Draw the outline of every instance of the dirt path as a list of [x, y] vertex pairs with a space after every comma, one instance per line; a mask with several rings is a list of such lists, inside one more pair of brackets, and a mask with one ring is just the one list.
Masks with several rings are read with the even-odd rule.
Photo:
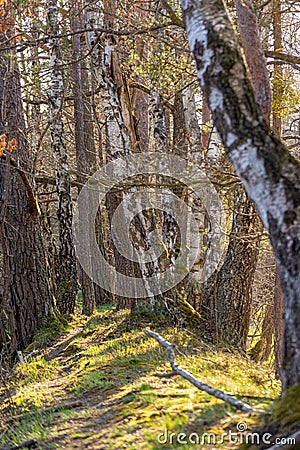
[[[255, 415], [250, 417], [233, 411], [231, 407], [205, 393], [198, 390], [179, 377], [168, 379], [154, 377], [153, 372], [169, 370], [166, 353], [155, 341], [145, 336], [142, 323], [133, 321], [128, 312], [109, 309], [101, 312], [89, 319], [81, 317], [74, 322], [72, 328], [47, 349], [36, 348], [37, 353], [25, 363], [16, 366], [14, 376], [10, 381], [10, 398], [0, 391], [3, 400], [0, 409], [0, 450], [8, 445], [20, 445], [31, 439], [36, 440], [38, 449], [64, 449], [139, 450], [182, 449], [182, 445], [176, 442], [161, 444], [158, 439], [168, 430], [176, 435], [181, 432], [198, 434], [210, 432], [218, 436], [230, 428], [236, 431], [236, 424], [244, 420], [249, 428], [255, 420]], [[212, 382], [216, 387], [239, 396], [260, 409], [267, 407], [279, 391], [279, 385], [270, 374], [270, 370], [254, 364], [234, 354], [220, 351], [201, 341], [190, 332], [167, 327], [165, 323], [157, 323], [156, 328], [180, 350], [176, 356], [180, 365], [187, 368], [204, 381]], [[237, 448], [228, 444], [210, 445], [206, 443], [202, 449]], [[195, 449], [195, 445], [185, 445], [185, 449]]]

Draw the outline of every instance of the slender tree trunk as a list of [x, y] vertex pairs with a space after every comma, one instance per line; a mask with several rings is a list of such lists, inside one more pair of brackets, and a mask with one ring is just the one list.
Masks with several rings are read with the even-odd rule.
[[[95, 169], [96, 165], [96, 157], [95, 148], [93, 144], [93, 130], [91, 126], [86, 131], [85, 112], [85, 108], [83, 96], [83, 76], [82, 63], [80, 59], [82, 55], [80, 40], [82, 39], [79, 34], [74, 34], [73, 39], [73, 55], [72, 74], [73, 84], [74, 106], [74, 118], [75, 140], [76, 151], [77, 169], [80, 174], [91, 175]], [[80, 269], [81, 273], [82, 303], [82, 312], [86, 315], [91, 315], [94, 311], [96, 306], [94, 284], [92, 280], [81, 267]], [[83, 24], [80, 18], [81, 13], [80, 4], [74, 6], [74, 14], [72, 18], [72, 28], [75, 33], [79, 30], [83, 28]], [[87, 180], [79, 176], [77, 180], [83, 184]], [[81, 188], [77, 189], [80, 193]]]
[[[234, 202], [234, 213], [228, 248], [224, 263], [219, 273], [213, 274], [204, 291], [202, 304], [205, 309], [205, 313], [207, 317], [207, 311], [211, 311], [210, 317], [215, 317], [214, 321], [218, 337], [245, 352], [249, 327], [252, 301], [252, 286], [259, 253], [259, 244], [262, 227], [251, 201], [239, 186], [235, 191]], [[270, 85], [264, 56], [259, 37], [256, 16], [252, 8], [251, 2], [245, 3], [237, 0], [236, 4], [239, 32], [249, 69], [257, 103], [262, 107], [266, 120], [269, 120], [272, 99]]]
[[58, 37], [59, 31], [59, 24], [57, 0], [51, 0], [48, 4], [47, 14], [50, 39], [50, 68], [51, 76], [49, 97], [50, 101], [50, 119], [51, 123], [50, 127], [53, 153], [56, 166], [56, 183], [58, 198], [58, 209], [57, 213], [59, 225], [59, 270], [57, 286], [57, 305], [60, 312], [64, 314], [69, 314], [74, 312], [75, 305], [78, 287], [75, 252], [73, 230], [73, 217], [69, 170], [68, 166], [63, 124], [61, 111], [64, 97], [64, 89], [62, 63], [62, 51], [60, 41]]
[[[283, 323], [283, 298], [281, 290], [280, 280], [278, 268], [276, 268], [274, 294], [274, 314], [275, 336], [275, 370], [278, 377], [280, 376], [282, 350], [281, 350], [283, 335], [284, 324]], [[274, 51], [281, 51], [283, 43], [282, 40], [281, 0], [273, 0], [272, 5], [273, 34], [274, 38]], [[277, 79], [281, 80], [283, 75], [282, 65], [275, 65], [273, 76], [275, 80], [273, 95], [277, 100], [277, 104], [280, 103], [279, 99], [281, 99], [283, 94], [282, 92], [281, 83], [276, 83]], [[275, 132], [278, 137], [281, 138], [282, 130], [282, 119], [278, 113], [274, 111], [272, 119], [272, 125]]]
[[[17, 147], [13, 154], [15, 164], [10, 166], [9, 156], [3, 155], [0, 159], [0, 185], [1, 237], [2, 251], [4, 255], [4, 279], [6, 286], [1, 306], [1, 319], [4, 315], [8, 317], [9, 325], [6, 336], [1, 337], [6, 338], [9, 352], [13, 355], [16, 350], [23, 350], [32, 340], [37, 330], [43, 325], [45, 317], [53, 314], [54, 305], [48, 282], [48, 274], [41, 234], [39, 212], [33, 191], [28, 143], [26, 137], [26, 131], [21, 94], [20, 77], [13, 53], [5, 55], [2, 50], [0, 54], [0, 134], [7, 135], [7, 141], [15, 139]], [[12, 38], [15, 33], [10, 21], [1, 25], [0, 41], [7, 47], [7, 38]], [[21, 167], [21, 172], [16, 169]]]
[[300, 233], [300, 164], [290, 154], [282, 142], [272, 133], [256, 103], [253, 92], [236, 36], [229, 19], [222, 0], [182, 0], [181, 4], [190, 46], [196, 62], [197, 74], [217, 128], [227, 153], [252, 200], [256, 203], [262, 221], [269, 232], [279, 271], [284, 299], [284, 309], [285, 327], [284, 331], [282, 369], [284, 390], [300, 382], [300, 350], [299, 346], [300, 326], [299, 318], [300, 312], [300, 243], [299, 239]]
[[202, 105], [202, 143], [207, 155], [210, 141], [210, 133], [208, 129], [208, 125], [210, 124], [210, 111], [206, 101], [204, 97], [203, 96]]
[[263, 320], [261, 330], [261, 335], [259, 340], [251, 350], [249, 353], [252, 359], [256, 361], [267, 361], [271, 353], [272, 349], [272, 340], [274, 329], [274, 303], [268, 303], [265, 308]]
[[[125, 101], [121, 99], [123, 86], [123, 81], [119, 66], [118, 55], [116, 49], [117, 44], [114, 36], [107, 35], [102, 38], [96, 30], [88, 33], [88, 41], [91, 52], [92, 67], [95, 79], [101, 87], [102, 104], [105, 123], [105, 156], [106, 162], [112, 161], [122, 156], [126, 156], [132, 153], [132, 145], [125, 122], [125, 117], [123, 108]], [[86, 1], [86, 21], [91, 28], [96, 27], [100, 27], [115, 28], [115, 19], [116, 7], [113, 1], [108, 0], [104, 5], [98, 2], [91, 8], [89, 3]], [[111, 240], [113, 250], [114, 260], [116, 271], [125, 274], [130, 277], [133, 277], [138, 269], [136, 264], [129, 261], [120, 253]], [[114, 212], [122, 200], [122, 195], [107, 194], [106, 205], [109, 223], [111, 222]], [[134, 308], [137, 300], [118, 296], [118, 308], [129, 307]]]
[[275, 364], [275, 373], [278, 378], [281, 378], [282, 354], [282, 344], [284, 333], [284, 305], [282, 292], [280, 282], [280, 276], [278, 268], [276, 268], [275, 276], [274, 297], [274, 342]]
[[[140, 89], [134, 89], [132, 96], [132, 106], [134, 114], [134, 119], [137, 139], [142, 152], [145, 152], [149, 150], [149, 97], [147, 93]], [[147, 61], [147, 44], [142, 37], [137, 36], [136, 41], [136, 51], [141, 61]], [[149, 3], [142, 1], [136, 1], [139, 17], [140, 22], [142, 23], [146, 20], [149, 13], [146, 8], [149, 8]], [[143, 77], [139, 77], [139, 82], [145, 85], [145, 80]]]

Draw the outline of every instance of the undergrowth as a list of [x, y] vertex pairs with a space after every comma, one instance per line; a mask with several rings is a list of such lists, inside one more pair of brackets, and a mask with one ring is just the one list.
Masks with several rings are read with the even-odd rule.
[[[128, 311], [116, 311], [113, 306], [102, 306], [92, 318], [76, 316], [73, 323], [54, 330], [55, 339], [48, 334], [44, 338], [41, 333], [25, 354], [34, 349], [38, 352], [22, 364], [17, 364], [8, 383], [9, 391], [3, 396], [0, 411], [0, 446], [19, 445], [29, 439], [36, 439], [40, 449], [62, 448], [66, 449], [91, 448], [107, 450], [132, 449], [160, 449], [237, 448], [227, 440], [229, 431], [236, 432], [238, 424], [243, 423], [249, 430], [261, 423], [271, 414], [271, 405], [281, 389], [269, 366], [257, 364], [228, 349], [219, 349], [206, 342], [201, 341], [193, 330], [175, 329], [162, 311], [154, 322], [155, 312], [146, 306], [140, 306], [132, 316]], [[152, 327], [176, 346], [176, 362], [206, 383], [223, 390], [250, 404], [255, 408], [266, 413], [246, 415], [238, 412], [229, 405], [198, 390], [180, 377], [164, 378], [153, 376], [157, 372], [170, 371], [165, 350], [144, 334], [143, 329], [152, 323]], [[203, 439], [203, 445], [192, 443], [197, 439]], [[224, 442], [218, 442], [225, 433]], [[215, 435], [215, 443], [210, 442]], [[186, 439], [179, 433], [185, 433]]]

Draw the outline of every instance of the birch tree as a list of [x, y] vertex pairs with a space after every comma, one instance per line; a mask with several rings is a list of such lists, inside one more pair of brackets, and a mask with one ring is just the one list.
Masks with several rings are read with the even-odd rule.
[[300, 239], [300, 164], [290, 154], [284, 145], [271, 131], [255, 99], [248, 72], [233, 28], [222, 0], [182, 0], [181, 5], [190, 47], [195, 59], [197, 74], [215, 123], [227, 153], [250, 198], [254, 201], [264, 224], [269, 233], [279, 270], [284, 301], [284, 311], [285, 325], [283, 341], [282, 372], [283, 390], [300, 382], [300, 350], [299, 346], [300, 324], [298, 319], [300, 312]]
[[53, 154], [56, 166], [56, 184], [58, 199], [58, 209], [57, 214], [59, 225], [59, 271], [57, 285], [57, 306], [61, 313], [73, 313], [78, 289], [77, 274], [73, 230], [73, 216], [69, 169], [68, 165], [63, 123], [62, 116], [62, 109], [64, 97], [64, 89], [61, 42], [58, 36], [59, 32], [59, 21], [57, 0], [51, 0], [48, 5], [47, 14], [48, 23], [50, 54], [50, 90], [49, 94], [50, 112], [50, 126]]

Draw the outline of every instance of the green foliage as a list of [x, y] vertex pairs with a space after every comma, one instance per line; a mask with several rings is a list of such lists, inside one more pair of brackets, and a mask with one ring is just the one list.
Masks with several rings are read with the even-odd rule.
[[298, 422], [298, 428], [300, 424], [300, 404], [299, 400], [300, 396], [300, 384], [299, 384], [288, 389], [285, 393], [282, 398], [280, 398], [276, 404], [272, 414], [272, 419], [277, 422], [279, 422], [281, 427], [283, 428], [287, 426], [294, 425]]
[[82, 380], [74, 385], [73, 390], [78, 394], [89, 391], [95, 388], [110, 388], [114, 385], [113, 381], [108, 379], [104, 378], [103, 377], [99, 371], [93, 371], [95, 372], [91, 372], [84, 376]]
[[299, 106], [300, 96], [295, 86], [295, 81], [292, 75], [288, 74], [280, 75], [277, 72], [272, 79], [273, 91], [273, 98], [272, 109], [274, 116], [281, 117], [286, 119], [289, 115], [294, 113], [297, 107]]
[[35, 337], [35, 341], [26, 348], [26, 353], [30, 353], [33, 350], [39, 348], [43, 348], [50, 345], [54, 342], [57, 337], [70, 330], [70, 326], [68, 321], [58, 313], [56, 315], [52, 315], [45, 318], [45, 323], [43, 327], [39, 330]]
[[35, 382], [45, 381], [52, 378], [57, 372], [58, 365], [59, 365], [57, 361], [46, 361], [41, 355], [36, 357], [28, 360], [23, 363], [16, 366], [16, 376], [21, 380], [23, 384], [29, 384]]
[[137, 306], [133, 312], [131, 316], [137, 320], [135, 321], [141, 320], [141, 322], [153, 322], [157, 323], [161, 322], [165, 324], [169, 323], [171, 326], [170, 316], [164, 305], [161, 301], [153, 300], [155, 301], [139, 301]]

